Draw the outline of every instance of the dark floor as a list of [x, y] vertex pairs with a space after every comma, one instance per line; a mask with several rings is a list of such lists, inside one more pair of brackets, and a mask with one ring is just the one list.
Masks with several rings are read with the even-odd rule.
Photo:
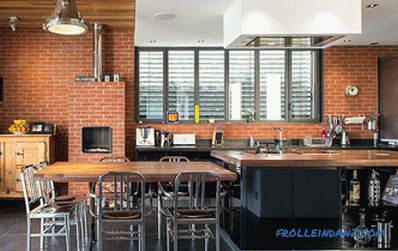
[[[0, 201], [0, 251], [21, 251], [26, 250], [26, 219], [24, 206], [22, 201]], [[166, 250], [165, 241], [157, 239], [157, 223], [155, 213], [148, 220], [146, 226], [146, 250], [151, 251], [159, 251]], [[129, 241], [105, 241], [104, 246], [104, 250], [114, 251], [115, 250], [138, 250], [137, 244], [135, 243], [131, 246]], [[179, 241], [179, 250], [190, 251], [199, 251], [204, 250], [204, 241], [200, 240], [196, 241], [187, 240]], [[65, 250], [63, 238], [52, 238], [47, 249], [48, 251], [60, 251]], [[39, 238], [34, 238], [33, 240], [32, 251], [39, 250]], [[221, 251], [230, 251], [230, 249], [221, 238]], [[38, 222], [33, 225], [33, 231], [37, 232], [39, 228]], [[214, 245], [214, 241], [210, 241], [210, 250], [215, 250]], [[72, 250], [76, 250], [76, 248], [73, 235]], [[92, 250], [96, 250], [94, 247]]]

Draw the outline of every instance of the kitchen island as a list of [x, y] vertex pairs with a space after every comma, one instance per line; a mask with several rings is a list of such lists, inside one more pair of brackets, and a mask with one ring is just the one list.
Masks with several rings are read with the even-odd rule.
[[[376, 207], [369, 207], [367, 199], [367, 186], [372, 170], [377, 170], [380, 174], [382, 192], [390, 176], [396, 173], [398, 166], [398, 152], [383, 150], [310, 150], [306, 149], [286, 151], [280, 154], [256, 154], [253, 150], [241, 151], [212, 151], [211, 156], [221, 165], [239, 174], [239, 181], [229, 186], [230, 191], [226, 212], [223, 219], [223, 227], [238, 247], [243, 250], [292, 249], [335, 249], [354, 248], [355, 244], [354, 238], [324, 237], [305, 238], [301, 237], [284, 238], [276, 233], [282, 230], [293, 230], [310, 231], [314, 229], [326, 230], [355, 229], [359, 224], [359, 213], [361, 209], [365, 211], [367, 218], [367, 226], [370, 226], [370, 219], [376, 215], [380, 215], [387, 210], [390, 219], [394, 224], [398, 223], [397, 206], [382, 204]], [[354, 206], [348, 203], [349, 193], [349, 183], [353, 176], [353, 170], [357, 170], [361, 186], [360, 197], [360, 205]], [[382, 248], [396, 248], [398, 243], [397, 237], [392, 237], [392, 243]], [[373, 249], [377, 248], [377, 243], [371, 241], [362, 248]], [[392, 236], [397, 236], [394, 231]]]

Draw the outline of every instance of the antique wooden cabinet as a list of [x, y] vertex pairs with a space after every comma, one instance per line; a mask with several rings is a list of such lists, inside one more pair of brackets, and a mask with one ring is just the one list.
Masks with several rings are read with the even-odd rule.
[[54, 137], [51, 135], [44, 134], [36, 135], [31, 134], [17, 135], [12, 135], [6, 134], [4, 135], [0, 135], [0, 198], [19, 198], [23, 197], [20, 175], [20, 171], [21, 167], [31, 164], [38, 163], [42, 161], [49, 161], [50, 163], [54, 161]]

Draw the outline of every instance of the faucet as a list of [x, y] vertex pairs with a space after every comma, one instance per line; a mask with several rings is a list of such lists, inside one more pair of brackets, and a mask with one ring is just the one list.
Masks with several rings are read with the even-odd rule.
[[[273, 130], [278, 130], [279, 132], [279, 144], [277, 147], [277, 151], [279, 152], [282, 152], [283, 144], [283, 129], [280, 127], [274, 127]], [[278, 147], [279, 145], [279, 151], [278, 151]]]

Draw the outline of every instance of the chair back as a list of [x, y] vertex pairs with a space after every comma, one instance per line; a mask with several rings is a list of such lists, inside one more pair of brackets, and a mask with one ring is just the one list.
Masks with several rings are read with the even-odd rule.
[[[197, 171], [199, 172], [191, 171], [185, 171], [178, 174], [175, 180], [175, 194], [174, 207], [176, 211], [176, 215], [178, 215], [178, 209], [184, 209], [207, 210], [211, 209], [215, 211], [217, 218], [220, 211], [220, 191], [221, 183], [220, 178], [218, 174], [212, 171]], [[188, 186], [188, 205], [186, 205], [186, 200], [187, 196], [180, 196], [180, 189], [185, 187]], [[209, 198], [215, 198], [215, 204], [211, 203], [211, 200], [206, 200], [206, 191], [208, 192]], [[214, 194], [210, 194], [209, 190], [210, 191], [214, 191], [213, 186], [209, 184], [214, 184], [216, 181], [216, 188]]]
[[[44, 202], [44, 204], [48, 204], [53, 203], [56, 196], [56, 193], [54, 183], [53, 181], [43, 181], [41, 180], [36, 182], [40, 185], [41, 192], [42, 190], [42, 195]], [[48, 162], [44, 161], [36, 165], [34, 165], [35, 170], [38, 171], [42, 170], [48, 167]]]
[[165, 156], [163, 157], [158, 161], [163, 162], [190, 162], [190, 161], [187, 157], [183, 156]]
[[33, 176], [36, 171], [35, 166], [33, 165], [27, 165], [29, 166], [22, 167], [20, 172], [21, 176], [21, 180], [23, 191], [26, 210], [27, 215], [29, 215], [33, 206], [40, 202], [41, 205], [45, 204], [44, 203], [42, 193], [41, 184], [37, 181], [35, 181]]
[[[127, 213], [140, 212], [140, 220], [144, 220], [145, 216], [145, 179], [139, 172], [110, 172], [100, 176], [98, 182], [98, 195], [97, 212], [100, 219], [106, 214], [119, 213]], [[108, 186], [109, 182], [113, 185]], [[138, 197], [138, 200], [134, 199]]]
[[127, 162], [132, 162], [126, 157], [104, 157], [100, 159], [100, 162], [110, 163]]

